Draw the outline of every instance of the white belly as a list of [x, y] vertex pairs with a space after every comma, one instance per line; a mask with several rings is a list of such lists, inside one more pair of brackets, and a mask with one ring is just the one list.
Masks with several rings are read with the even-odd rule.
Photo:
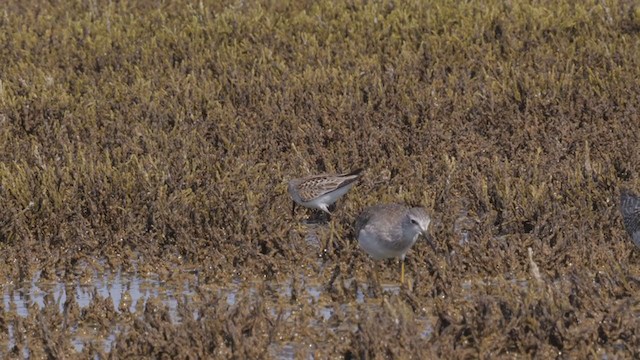
[[391, 258], [397, 258], [395, 257], [403, 258], [406, 253], [413, 244], [413, 241], [405, 243], [392, 243], [389, 241], [379, 237], [364, 230], [362, 230], [358, 237], [359, 245], [373, 258], [377, 260]]
[[322, 210], [324, 206], [328, 206], [332, 204], [339, 198], [348, 192], [355, 183], [350, 184], [343, 187], [328, 193], [306, 202], [300, 200], [299, 204], [306, 207], [311, 208]]

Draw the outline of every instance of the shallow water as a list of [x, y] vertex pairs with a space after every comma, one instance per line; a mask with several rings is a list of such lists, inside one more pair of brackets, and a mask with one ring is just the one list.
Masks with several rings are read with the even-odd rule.
[[[69, 283], [45, 281], [41, 279], [39, 272], [29, 284], [8, 284], [0, 286], [1, 290], [4, 316], [7, 320], [7, 337], [0, 340], [0, 356], [4, 357], [13, 352], [17, 344], [14, 322], [18, 318], [25, 318], [46, 310], [47, 304], [53, 304], [60, 314], [64, 314], [70, 295], [81, 310], [89, 308], [95, 300], [108, 300], [117, 314], [125, 312], [141, 317], [145, 307], [150, 300], [156, 300], [166, 306], [172, 323], [179, 324], [181, 320], [178, 310], [179, 302], [189, 303], [197, 301], [197, 289], [200, 285], [197, 273], [185, 271], [186, 276], [176, 283], [162, 282], [156, 274], [139, 275], [137, 271], [129, 272], [121, 271], [99, 273], [95, 270], [89, 281], [77, 281]], [[90, 345], [99, 348], [105, 353], [109, 353], [116, 338], [123, 328], [119, 323], [112, 324], [106, 336], [95, 324], [78, 322], [70, 325], [73, 347], [76, 352], [82, 352], [85, 347]], [[335, 313], [334, 303], [321, 301], [326, 290], [321, 285], [304, 284], [303, 293], [295, 295], [307, 303], [315, 306], [314, 320], [310, 324], [318, 326], [329, 321]], [[308, 344], [285, 341], [279, 343], [275, 342], [269, 346], [269, 352], [273, 357], [286, 359], [301, 358], [314, 358], [312, 346]], [[214, 292], [230, 306], [236, 305], [240, 300], [240, 296], [250, 296], [256, 293], [256, 287], [250, 287], [245, 291], [241, 291], [242, 285], [240, 281], [232, 281], [228, 286], [215, 288]], [[344, 303], [339, 306], [341, 312], [347, 312], [357, 305], [380, 307], [381, 301], [367, 301], [366, 293], [368, 289], [366, 284], [360, 284], [355, 294], [355, 303]], [[265, 284], [274, 290], [274, 305], [281, 299], [291, 299], [293, 290], [290, 281], [281, 284], [275, 283]], [[271, 316], [291, 319], [296, 310], [293, 306], [289, 308], [275, 307], [268, 309]], [[396, 284], [381, 284], [383, 293], [389, 295], [399, 295], [400, 287]], [[425, 324], [421, 337], [428, 338], [432, 331], [431, 324], [425, 319], [417, 319]], [[22, 346], [22, 355], [25, 359], [30, 357], [29, 346]], [[193, 312], [193, 319], [199, 319], [199, 313]], [[346, 286], [350, 286], [353, 279], [345, 280]], [[28, 343], [29, 334], [25, 334], [26, 339], [22, 343]]]
[[[178, 302], [176, 296], [188, 299], [193, 295], [193, 281], [184, 281], [182, 288], [175, 288], [158, 280], [157, 276], [140, 277], [137, 273], [119, 272], [115, 273], [94, 273], [89, 284], [77, 282], [69, 283], [40, 281], [39, 273], [30, 283], [21, 286], [11, 285], [2, 285], [3, 308], [6, 315], [13, 312], [23, 318], [28, 316], [35, 310], [44, 310], [46, 297], [50, 296], [62, 314], [68, 296], [73, 296], [80, 309], [88, 308], [95, 296], [105, 299], [110, 299], [116, 312], [120, 312], [124, 310], [134, 313], [145, 306], [149, 299], [156, 298], [168, 307], [172, 321], [176, 323], [180, 321], [176, 311]], [[115, 334], [119, 331], [118, 325], [114, 326], [110, 335], [103, 339], [96, 339], [95, 333], [90, 324], [77, 324], [74, 331], [76, 335], [72, 341], [76, 351], [81, 351], [88, 342], [101, 341], [105, 352], [109, 352], [111, 345], [115, 338]], [[4, 348], [7, 352], [15, 346], [15, 338], [13, 334], [13, 326], [9, 324], [9, 335]], [[234, 301], [230, 292], [229, 301]]]

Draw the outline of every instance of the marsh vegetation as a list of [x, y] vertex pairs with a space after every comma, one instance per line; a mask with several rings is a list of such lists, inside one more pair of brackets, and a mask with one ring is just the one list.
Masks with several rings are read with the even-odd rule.
[[[61, 2], [8, 0], [0, 6], [0, 278], [6, 311], [0, 313], [0, 353], [3, 357], [96, 358], [160, 357], [173, 358], [493, 358], [508, 357], [631, 358], [640, 356], [640, 251], [625, 233], [617, 206], [621, 186], [640, 191], [640, 118], [640, 6], [634, 1], [389, 1], [71, 1]], [[436, 252], [421, 241], [406, 256], [408, 284], [397, 287], [398, 263], [379, 263], [382, 286], [370, 280], [374, 263], [357, 247], [352, 224], [361, 209], [379, 202], [402, 202], [430, 208]], [[292, 218], [285, 184], [289, 178], [324, 172], [342, 172], [358, 167], [366, 168], [362, 181], [340, 200], [329, 224], [304, 226], [305, 211]], [[124, 303], [96, 290], [82, 305], [77, 289], [118, 273], [162, 285], [160, 292], [172, 291], [171, 302], [159, 294], [131, 306], [131, 288], [121, 291]], [[22, 294], [30, 294], [34, 283], [48, 295], [19, 309]], [[79, 331], [89, 326], [91, 338], [78, 346]]]

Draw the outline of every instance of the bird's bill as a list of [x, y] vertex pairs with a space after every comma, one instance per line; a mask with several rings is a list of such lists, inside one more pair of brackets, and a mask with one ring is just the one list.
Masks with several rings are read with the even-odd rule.
[[434, 241], [432, 237], [427, 230], [423, 234], [429, 245], [430, 245], [434, 252], [436, 252], [435, 242]]

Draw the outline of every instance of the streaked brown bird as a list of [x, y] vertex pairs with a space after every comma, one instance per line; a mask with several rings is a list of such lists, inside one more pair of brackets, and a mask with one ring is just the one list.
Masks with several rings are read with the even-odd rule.
[[302, 206], [313, 209], [318, 209], [330, 214], [328, 207], [334, 203], [339, 198], [348, 192], [355, 184], [361, 175], [362, 169], [357, 170], [344, 174], [327, 174], [313, 175], [301, 178], [290, 180], [288, 186], [288, 192], [293, 201], [292, 216], [294, 214], [296, 203]]

